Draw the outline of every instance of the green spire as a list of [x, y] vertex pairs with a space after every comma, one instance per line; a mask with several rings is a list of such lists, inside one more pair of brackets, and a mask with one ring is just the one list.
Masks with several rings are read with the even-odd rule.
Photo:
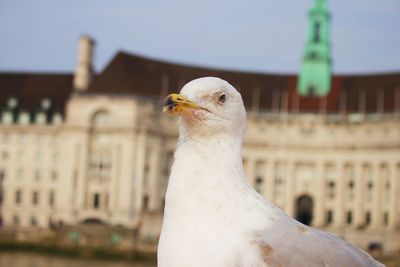
[[315, 4], [309, 12], [309, 22], [308, 35], [302, 67], [297, 87], [299, 95], [306, 96], [314, 96], [321, 97], [326, 95], [329, 93], [331, 85], [331, 68], [330, 45], [330, 37], [329, 28], [330, 14], [327, 8], [326, 1], [324, 0], [315, 0]]

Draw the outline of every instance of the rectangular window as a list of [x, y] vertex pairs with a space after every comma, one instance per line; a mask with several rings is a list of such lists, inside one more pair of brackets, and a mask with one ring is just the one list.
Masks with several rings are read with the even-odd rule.
[[365, 217], [365, 224], [368, 225], [370, 224], [371, 220], [371, 214], [368, 210], [368, 212], [366, 212]]
[[49, 205], [50, 207], [54, 207], [55, 199], [55, 195], [54, 191], [50, 191], [49, 196]]
[[328, 225], [332, 223], [333, 221], [333, 212], [332, 210], [328, 210], [327, 213], [326, 222]]
[[100, 206], [100, 197], [99, 193], [95, 193], [93, 199], [93, 205], [94, 209], [98, 209]]
[[16, 179], [22, 179], [24, 175], [23, 169], [19, 168], [18, 168], [16, 172]]
[[13, 223], [16, 227], [17, 226], [20, 224], [20, 220], [18, 215], [16, 214], [14, 214], [13, 219]]
[[33, 215], [30, 220], [31, 227], [32, 226], [37, 226], [37, 220]]
[[112, 160], [110, 151], [105, 149], [93, 149], [91, 153], [91, 157], [89, 167], [89, 172], [91, 176], [91, 178], [96, 179], [109, 179], [111, 174], [111, 160]]
[[57, 173], [54, 169], [51, 173], [51, 179], [54, 181], [58, 180], [57, 179]]
[[4, 161], [8, 160], [9, 156], [8, 152], [6, 151], [2, 151], [1, 155], [1, 159]]
[[352, 218], [353, 220], [352, 216], [353, 218], [352, 213], [351, 211], [348, 211], [346, 217], [347, 224], [350, 224], [348, 225], [352, 224]]
[[36, 182], [39, 182], [41, 178], [41, 175], [40, 170], [36, 170], [35, 173], [35, 177], [34, 178]]
[[385, 226], [387, 226], [389, 221], [389, 216], [388, 212], [385, 212], [383, 216], [383, 221]]
[[346, 192], [348, 200], [352, 200], [354, 198], [355, 180], [355, 170], [353, 165], [347, 164], [345, 167], [345, 175], [347, 182], [347, 188]]
[[328, 195], [330, 199], [334, 199], [335, 195], [335, 182], [333, 181], [329, 181], [328, 184]]
[[262, 193], [264, 178], [265, 166], [265, 162], [261, 161], [257, 161], [255, 165], [255, 185], [254, 185], [257, 192]]
[[15, 193], [15, 203], [17, 204], [21, 204], [22, 200], [22, 192], [19, 190], [18, 189]]
[[107, 208], [108, 208], [109, 204], [109, 195], [110, 194], [106, 193], [104, 195], [104, 207]]
[[285, 186], [284, 187], [285, 181], [285, 163], [281, 162], [276, 162], [274, 166], [274, 198], [276, 199], [283, 195]]
[[147, 194], [143, 196], [143, 200], [142, 207], [144, 211], [145, 211], [149, 209], [149, 197]]
[[37, 205], [39, 204], [39, 193], [36, 191], [35, 190], [32, 194], [32, 204], [36, 206]]

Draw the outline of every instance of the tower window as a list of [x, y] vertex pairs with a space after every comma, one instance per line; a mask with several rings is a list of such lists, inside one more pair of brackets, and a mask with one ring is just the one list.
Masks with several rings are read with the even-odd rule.
[[316, 91], [317, 91], [315, 86], [313, 85], [309, 85], [308, 88], [308, 96], [316, 96]]
[[320, 22], [316, 22], [314, 25], [313, 41], [315, 42], [319, 42], [320, 40], [320, 30], [321, 26]]

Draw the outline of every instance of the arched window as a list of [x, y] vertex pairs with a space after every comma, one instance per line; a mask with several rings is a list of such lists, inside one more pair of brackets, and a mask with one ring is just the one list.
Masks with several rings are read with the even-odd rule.
[[297, 220], [302, 223], [310, 226], [313, 218], [313, 202], [314, 202], [311, 196], [307, 195], [303, 195], [299, 196], [296, 202], [296, 220]]
[[109, 133], [98, 131], [105, 128], [111, 126], [112, 121], [109, 112], [103, 110], [99, 110], [92, 116], [91, 123], [90, 147], [89, 170], [89, 174], [90, 178], [95, 179], [101, 179], [106, 180], [110, 178], [111, 172], [111, 151], [110, 142], [111, 138]]
[[87, 202], [86, 205], [91, 209], [100, 211], [104, 211], [108, 209], [109, 199], [109, 195], [112, 179], [113, 144], [112, 132], [107, 130], [112, 126], [112, 118], [111, 113], [106, 110], [97, 110], [92, 116], [90, 120], [89, 140], [88, 149], [88, 170], [87, 175], [88, 185], [86, 191]]
[[97, 111], [93, 116], [91, 122], [91, 126], [95, 128], [100, 127], [106, 127], [111, 125], [111, 117], [109, 113], [109, 112], [102, 110], [101, 111]]

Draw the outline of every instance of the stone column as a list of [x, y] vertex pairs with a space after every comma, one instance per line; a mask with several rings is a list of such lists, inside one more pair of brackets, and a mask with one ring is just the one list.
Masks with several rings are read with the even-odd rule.
[[400, 166], [396, 166], [394, 162], [388, 165], [388, 174], [390, 177], [390, 195], [389, 216], [389, 228], [391, 229], [395, 229], [399, 222], [398, 206], [400, 201], [400, 196], [399, 198], [400, 190], [399, 191], [400, 183]]
[[[122, 146], [123, 145], [119, 144], [114, 145], [112, 148], [112, 162], [111, 167], [112, 165], [111, 173], [110, 188], [108, 188], [108, 195], [109, 201], [107, 209], [108, 210], [114, 214], [119, 208], [119, 187], [122, 179], [121, 175], [122, 155]], [[118, 137], [121, 138], [123, 137]]]
[[274, 167], [274, 163], [271, 158], [266, 161], [265, 172], [265, 177], [264, 194], [268, 200], [273, 201], [274, 181], [275, 179], [273, 171]]
[[152, 212], [160, 208], [160, 196], [159, 191], [160, 181], [159, 183], [161, 169], [160, 165], [161, 149], [161, 142], [160, 138], [156, 138], [152, 146], [150, 158], [150, 163], [149, 178], [148, 176], [149, 182], [149, 208]]
[[372, 212], [372, 227], [377, 228], [381, 227], [383, 223], [383, 215], [382, 211], [383, 207], [383, 196], [382, 194], [384, 189], [383, 186], [384, 177], [385, 177], [387, 170], [380, 167], [375, 164], [374, 163], [371, 167], [373, 186], [373, 192], [372, 199], [373, 203]]
[[[81, 147], [83, 146], [74, 140], [79, 138], [70, 132], [61, 133], [60, 139], [63, 141], [58, 149], [59, 153], [59, 163], [57, 163], [57, 171], [59, 175], [59, 180], [56, 186], [56, 193], [55, 202], [57, 211], [54, 215], [53, 219], [60, 219], [66, 223], [76, 223], [75, 211], [79, 210], [78, 201], [78, 182], [80, 182], [78, 175], [81, 171], [80, 164], [83, 160], [81, 156]], [[9, 197], [13, 196], [12, 201], [14, 201], [14, 194], [8, 194]]]
[[357, 226], [364, 224], [365, 220], [364, 215], [364, 211], [363, 198], [365, 194], [365, 183], [363, 175], [362, 165], [360, 162], [356, 162], [354, 167], [355, 175], [355, 197], [354, 218], [354, 225]]
[[246, 177], [249, 183], [253, 188], [255, 184], [255, 162], [253, 158], [249, 157], [248, 159], [247, 157], [246, 167], [245, 172], [246, 170]]
[[317, 186], [317, 192], [315, 192], [315, 197], [314, 206], [315, 204], [314, 213], [313, 226], [318, 227], [322, 227], [325, 223], [325, 211], [324, 206], [326, 199], [326, 175], [324, 170], [325, 168], [324, 163], [321, 161], [317, 161], [315, 168], [315, 176], [314, 178], [316, 182]]
[[81, 211], [86, 209], [90, 207], [91, 201], [89, 193], [88, 182], [89, 184], [88, 177], [88, 163], [89, 158], [88, 151], [88, 144], [90, 141], [88, 136], [84, 135], [79, 138], [82, 142], [81, 144], [77, 144], [75, 153], [80, 160], [76, 162], [77, 179], [76, 183], [76, 187], [77, 191], [75, 194], [76, 199], [74, 199], [75, 203], [74, 207], [76, 211]]
[[288, 159], [286, 163], [285, 164], [285, 182], [287, 183], [285, 193], [285, 201], [284, 208], [285, 206], [285, 211], [289, 216], [293, 217], [295, 216], [294, 211], [295, 188], [296, 180], [295, 182], [296, 176], [296, 165], [293, 159]]
[[137, 149], [136, 153], [137, 153], [135, 165], [136, 171], [135, 169], [136, 179], [136, 186], [135, 203], [136, 214], [141, 214], [142, 210], [142, 206], [144, 191], [144, 179], [146, 154], [147, 138], [147, 134], [145, 129], [141, 129], [138, 133], [136, 143], [137, 141]]
[[337, 173], [337, 177], [336, 194], [334, 214], [334, 225], [337, 227], [341, 227], [345, 225], [345, 216], [344, 216], [346, 211], [345, 208], [345, 201], [347, 196], [346, 193], [347, 188], [345, 187], [347, 186], [346, 179], [347, 178], [346, 173], [346, 164], [343, 162], [339, 162], [337, 166], [336, 165]]

